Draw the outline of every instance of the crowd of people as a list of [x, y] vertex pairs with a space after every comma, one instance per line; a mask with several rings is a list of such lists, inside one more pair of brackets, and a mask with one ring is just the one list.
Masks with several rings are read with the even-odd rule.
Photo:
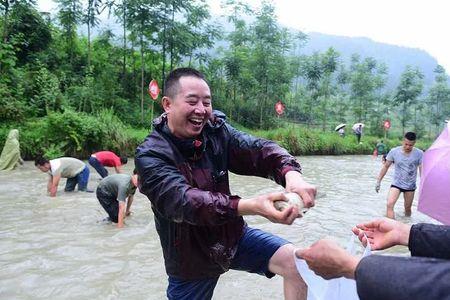
[[[272, 222], [291, 225], [301, 213], [297, 207], [292, 206], [282, 211], [275, 210], [274, 201], [288, 200], [283, 192], [262, 194], [251, 198], [242, 198], [230, 193], [229, 172], [269, 178], [285, 188], [285, 192], [298, 193], [307, 208], [314, 206], [317, 188], [303, 179], [300, 163], [277, 143], [249, 135], [234, 128], [227, 122], [224, 113], [212, 110], [212, 98], [210, 88], [202, 73], [192, 68], [180, 68], [172, 71], [166, 79], [162, 105], [165, 113], [153, 121], [153, 130], [136, 150], [134, 174], [124, 174], [121, 166], [127, 163], [126, 157], [120, 157], [110, 151], [102, 151], [92, 154], [88, 161], [102, 178], [96, 190], [97, 199], [108, 215], [108, 219], [120, 227], [124, 226], [124, 219], [129, 213], [137, 187], [150, 200], [161, 245], [168, 279], [167, 299], [211, 299], [219, 277], [230, 269], [250, 272], [271, 278], [276, 275], [283, 276], [285, 299], [306, 299], [307, 286], [297, 271], [293, 254], [305, 260], [314, 272], [325, 278], [347, 277], [356, 279], [360, 299], [450, 299], [450, 242], [450, 227], [425, 224], [409, 226], [394, 220], [393, 207], [400, 194], [405, 194], [405, 215], [410, 215], [417, 173], [422, 161], [422, 151], [413, 147], [417, 136], [410, 132], [405, 134], [402, 146], [390, 150], [376, 182], [376, 192], [380, 191], [380, 183], [391, 164], [395, 166], [394, 179], [389, 192], [386, 218], [358, 225], [353, 230], [363, 244], [369, 243], [375, 251], [398, 245], [408, 246], [412, 254], [411, 258], [374, 255], [361, 259], [354, 257], [331, 240], [320, 240], [307, 249], [298, 249], [286, 239], [247, 225], [243, 215], [258, 215]], [[67, 178], [65, 191], [73, 191], [78, 184], [78, 191], [93, 192], [87, 185], [90, 175], [88, 166], [80, 160], [68, 156], [50, 160], [40, 157], [35, 160], [36, 167], [49, 175], [47, 190], [51, 197], [56, 196], [60, 178]], [[8, 135], [8, 153], [17, 148], [18, 131]], [[106, 167], [114, 167], [116, 174], [109, 175]], [[12, 160], [4, 165], [13, 168], [16, 163]], [[419, 280], [420, 274], [427, 272], [426, 278]], [[3, 169], [4, 160], [2, 152], [0, 162]], [[20, 158], [20, 149], [13, 159]], [[360, 125], [358, 143], [362, 131]]]

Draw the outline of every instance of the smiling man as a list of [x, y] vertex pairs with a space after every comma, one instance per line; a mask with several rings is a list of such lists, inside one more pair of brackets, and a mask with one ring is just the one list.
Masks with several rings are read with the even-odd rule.
[[405, 133], [402, 145], [391, 150], [388, 154], [381, 170], [378, 176], [375, 189], [378, 194], [381, 182], [390, 167], [394, 162], [395, 170], [393, 181], [389, 191], [387, 203], [387, 209], [386, 216], [393, 219], [395, 218], [394, 209], [395, 204], [401, 193], [403, 193], [405, 214], [407, 216], [411, 216], [411, 209], [414, 197], [416, 186], [417, 169], [421, 172], [421, 168], [423, 153], [423, 151], [414, 147], [416, 140], [416, 134], [412, 132]]
[[274, 208], [273, 201], [286, 199], [283, 193], [264, 194], [253, 198], [243, 199], [230, 193], [228, 172], [270, 178], [285, 187], [287, 191], [299, 194], [307, 207], [314, 206], [316, 188], [303, 180], [299, 163], [285, 150], [272, 141], [256, 138], [235, 129], [226, 123], [224, 114], [212, 110], [212, 98], [208, 84], [201, 73], [191, 68], [182, 68], [172, 71], [167, 77], [162, 102], [165, 113], [154, 121], [154, 130], [137, 149], [135, 161], [140, 179], [139, 188], [151, 201], [157, 230], [161, 241], [169, 283], [167, 293], [168, 299], [211, 299], [219, 276], [230, 269], [240, 270], [259, 274], [270, 278], [277, 274], [284, 278], [285, 299], [306, 299], [306, 286], [296, 270], [293, 255], [293, 246], [286, 240], [260, 230], [248, 227], [242, 215], [260, 215], [275, 223], [291, 224], [300, 213], [297, 208], [291, 207], [281, 212]]

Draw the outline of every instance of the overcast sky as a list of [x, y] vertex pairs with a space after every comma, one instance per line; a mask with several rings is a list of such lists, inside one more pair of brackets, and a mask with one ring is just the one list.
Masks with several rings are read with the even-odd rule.
[[[438, 63], [444, 66], [448, 75], [450, 71], [450, 1], [446, 0], [341, 0], [273, 0], [279, 21], [282, 25], [308, 32], [315, 32], [354, 37], [367, 37], [377, 41], [396, 45], [423, 49], [437, 59]], [[51, 0], [38, 0], [41, 10], [49, 11], [54, 5]], [[207, 0], [211, 7], [213, 13], [220, 14], [220, 0]], [[253, 6], [259, 6], [260, 0], [241, 0]]]

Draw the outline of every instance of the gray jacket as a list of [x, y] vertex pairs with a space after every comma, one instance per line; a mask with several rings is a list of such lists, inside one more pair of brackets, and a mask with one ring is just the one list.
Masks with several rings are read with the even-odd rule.
[[412, 300], [416, 299], [437, 300], [441, 300], [450, 299], [450, 226], [426, 224], [417, 224], [412, 226], [408, 246], [411, 252], [412, 257], [404, 257], [373, 255], [363, 258], [356, 269], [355, 275], [358, 294], [361, 300], [370, 300], [374, 299], [387, 300]]

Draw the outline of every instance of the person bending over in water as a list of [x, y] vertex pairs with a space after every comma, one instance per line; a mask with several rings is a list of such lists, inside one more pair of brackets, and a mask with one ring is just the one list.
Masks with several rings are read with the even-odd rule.
[[370, 243], [372, 250], [382, 250], [398, 245], [408, 246], [412, 257], [405, 257], [381, 255], [372, 255], [361, 258], [352, 255], [339, 246], [333, 241], [324, 239], [315, 243], [309, 248], [296, 250], [296, 256], [305, 260], [312, 271], [326, 279], [341, 277], [356, 279], [357, 292], [361, 300], [424, 300], [450, 300], [450, 226], [426, 224], [407, 225], [391, 219], [384, 218], [358, 225], [353, 230], [364, 245]]
[[63, 157], [51, 160], [50, 161], [43, 157], [38, 157], [35, 161], [35, 166], [43, 172], [49, 174], [49, 178], [47, 186], [47, 190], [50, 196], [55, 198], [60, 178], [67, 178], [65, 189], [66, 192], [74, 191], [76, 185], [78, 184], [78, 191], [93, 192], [87, 188], [90, 172], [88, 166], [80, 160], [70, 157]]
[[243, 199], [230, 193], [228, 171], [243, 175], [252, 175], [269, 178], [286, 187], [287, 191], [299, 194], [307, 207], [313, 206], [316, 188], [303, 180], [299, 163], [287, 151], [273, 142], [248, 135], [235, 129], [226, 122], [224, 113], [212, 110], [212, 99], [209, 86], [201, 73], [191, 68], [182, 68], [172, 71], [167, 77], [162, 102], [165, 113], [153, 121], [154, 130], [136, 150], [135, 162], [139, 176], [139, 190], [151, 200], [157, 231], [160, 237], [168, 279], [167, 298], [172, 299], [211, 299], [220, 275], [231, 269], [260, 274], [270, 278], [277, 274], [284, 278], [284, 293], [286, 299], [306, 299], [306, 286], [296, 269], [293, 254], [294, 248], [288, 241], [263, 231], [247, 226], [242, 215], [260, 215], [275, 223], [291, 224], [299, 214], [298, 208], [291, 207], [281, 212], [274, 208], [274, 200], [287, 200], [283, 193], [264, 194], [254, 198]]
[[413, 132], [407, 132], [404, 136], [403, 145], [392, 149], [388, 154], [381, 170], [378, 176], [375, 189], [378, 194], [381, 182], [393, 162], [395, 165], [395, 169], [394, 178], [388, 195], [386, 216], [393, 219], [395, 217], [394, 210], [394, 206], [400, 195], [403, 192], [404, 200], [405, 216], [411, 216], [411, 209], [414, 197], [416, 186], [417, 168], [421, 174], [423, 151], [414, 147], [416, 140], [416, 134]]
[[126, 156], [120, 156], [122, 157], [117, 156], [114, 152], [110, 151], [101, 151], [99, 152], [93, 153], [90, 157], [88, 161], [91, 166], [95, 169], [102, 178], [108, 177], [108, 170], [104, 167], [114, 167], [117, 174], [118, 173], [122, 173], [121, 166], [127, 163], [128, 160]]
[[99, 184], [96, 191], [96, 195], [101, 205], [108, 214], [109, 218], [112, 222], [117, 223], [117, 227], [121, 228], [124, 224], [123, 221], [125, 217], [130, 215], [130, 210], [137, 185], [137, 177], [136, 170], [134, 170], [133, 175], [123, 174], [116, 174], [110, 175], [102, 179]]

